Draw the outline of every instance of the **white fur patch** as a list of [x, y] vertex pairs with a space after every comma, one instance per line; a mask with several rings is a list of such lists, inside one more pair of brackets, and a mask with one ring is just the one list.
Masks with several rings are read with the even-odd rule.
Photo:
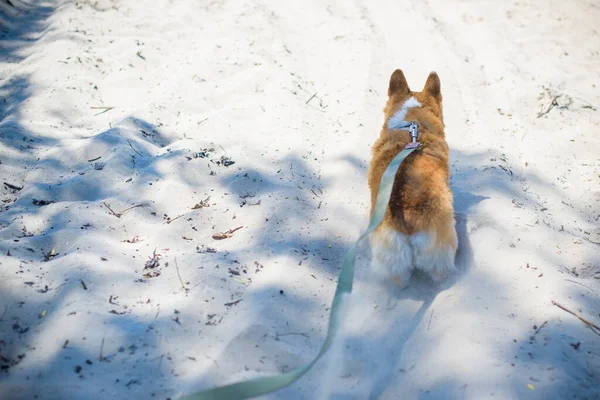
[[435, 246], [430, 234], [422, 232], [411, 235], [405, 235], [389, 227], [380, 227], [371, 236], [372, 266], [376, 271], [398, 281], [397, 284], [404, 286], [408, 284], [413, 270], [418, 269], [428, 274], [436, 281], [442, 280], [455, 270], [455, 256], [456, 250], [450, 246]]
[[418, 269], [430, 275], [436, 282], [446, 278], [448, 274], [455, 271], [455, 254], [456, 250], [450, 246], [434, 246], [433, 239], [429, 233], [421, 232], [410, 236], [409, 241], [411, 245], [413, 253], [413, 262], [414, 268]]
[[372, 257], [372, 266], [377, 274], [386, 279], [392, 278], [398, 280], [397, 284], [404, 286], [408, 284], [412, 271], [412, 250], [409, 241], [409, 237], [393, 229], [386, 227], [381, 227], [374, 232], [370, 237]]
[[390, 117], [387, 123], [387, 127], [391, 130], [395, 129], [399, 129], [407, 125], [407, 121], [403, 120], [406, 116], [408, 109], [416, 107], [420, 107], [423, 105], [413, 96], [412, 96], [404, 102], [400, 110], [399, 110]]

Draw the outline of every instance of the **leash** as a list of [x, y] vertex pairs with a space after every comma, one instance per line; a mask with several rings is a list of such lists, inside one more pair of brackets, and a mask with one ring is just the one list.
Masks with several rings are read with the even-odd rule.
[[357, 247], [360, 241], [376, 229], [382, 222], [388, 206], [396, 173], [405, 158], [422, 145], [416, 141], [417, 131], [417, 124], [412, 124], [410, 128], [412, 140], [392, 161], [383, 174], [377, 196], [375, 210], [366, 231], [361, 235], [345, 257], [338, 281], [331, 308], [328, 330], [325, 340], [318, 354], [310, 363], [279, 375], [252, 379], [186, 395], [180, 400], [233, 400], [246, 399], [267, 394], [283, 388], [293, 383], [309, 371], [331, 346], [334, 338], [339, 331], [341, 318], [341, 304], [343, 295], [352, 291]]

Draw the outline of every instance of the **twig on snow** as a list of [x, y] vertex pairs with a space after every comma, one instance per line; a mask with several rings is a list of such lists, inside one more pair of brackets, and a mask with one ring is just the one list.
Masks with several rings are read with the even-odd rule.
[[105, 360], [104, 359], [103, 354], [103, 347], [104, 345], [105, 337], [103, 336], [100, 347], [98, 360], [101, 361]]
[[112, 209], [108, 203], [104, 202], [103, 201], [103, 205], [109, 210], [111, 214], [118, 218], [120, 218], [127, 212], [133, 209], [138, 207], [142, 207], [147, 206], [144, 204], [138, 204], [127, 208], [118, 213], [113, 210]]
[[306, 102], [305, 104], [308, 104], [315, 96], [316, 98], [317, 93], [315, 92]]
[[19, 191], [23, 189], [23, 187], [20, 187], [7, 182], [4, 182], [4, 185], [10, 189], [17, 191]]
[[233, 236], [233, 233], [243, 228], [243, 226], [239, 226], [239, 227], [233, 229], [229, 229], [228, 231], [216, 233], [217, 234], [212, 235], [212, 238], [216, 240], [221, 240], [229, 238]]
[[182, 287], [184, 290], [186, 294], [190, 291], [190, 289], [186, 287], [181, 277], [176, 258], [174, 260], [175, 262], [176, 272]]
[[593, 332], [599, 335], [600, 335], [600, 327], [582, 317], [564, 306], [553, 300], [552, 299], [552, 304], [567, 312], [572, 315], [576, 317], [591, 328]]
[[131, 143], [129, 139], [127, 141], [129, 145], [135, 153], [136, 153], [141, 156], [144, 156], [134, 148]]

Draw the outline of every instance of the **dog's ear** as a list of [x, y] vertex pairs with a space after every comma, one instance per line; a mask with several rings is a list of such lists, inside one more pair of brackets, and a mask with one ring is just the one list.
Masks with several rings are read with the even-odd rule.
[[425, 84], [423, 91], [434, 97], [439, 100], [441, 100], [441, 83], [439, 77], [436, 72], [430, 72]]
[[396, 69], [391, 76], [388, 91], [388, 96], [392, 97], [391, 96], [398, 93], [403, 94], [409, 93], [410, 90], [405, 77], [401, 69]]

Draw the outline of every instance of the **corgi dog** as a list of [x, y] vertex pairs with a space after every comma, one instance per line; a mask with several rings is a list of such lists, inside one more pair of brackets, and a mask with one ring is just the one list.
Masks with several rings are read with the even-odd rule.
[[368, 182], [371, 194], [371, 217], [373, 213], [382, 175], [392, 160], [411, 140], [411, 133], [407, 127], [412, 123], [417, 124], [418, 132], [417, 141], [423, 145], [404, 160], [396, 174], [387, 211], [381, 224], [372, 234], [370, 240], [372, 255], [372, 262], [389, 274], [396, 286], [403, 287], [409, 284], [413, 271], [419, 270], [427, 274], [437, 283], [443, 280], [456, 269], [454, 263], [458, 242], [455, 225], [452, 194], [449, 184], [449, 149], [445, 139], [442, 105], [441, 82], [435, 71], [430, 73], [421, 92], [412, 92], [401, 69], [396, 69], [390, 77], [387, 103], [384, 110], [385, 121], [379, 137], [372, 149], [373, 156], [368, 170]]

